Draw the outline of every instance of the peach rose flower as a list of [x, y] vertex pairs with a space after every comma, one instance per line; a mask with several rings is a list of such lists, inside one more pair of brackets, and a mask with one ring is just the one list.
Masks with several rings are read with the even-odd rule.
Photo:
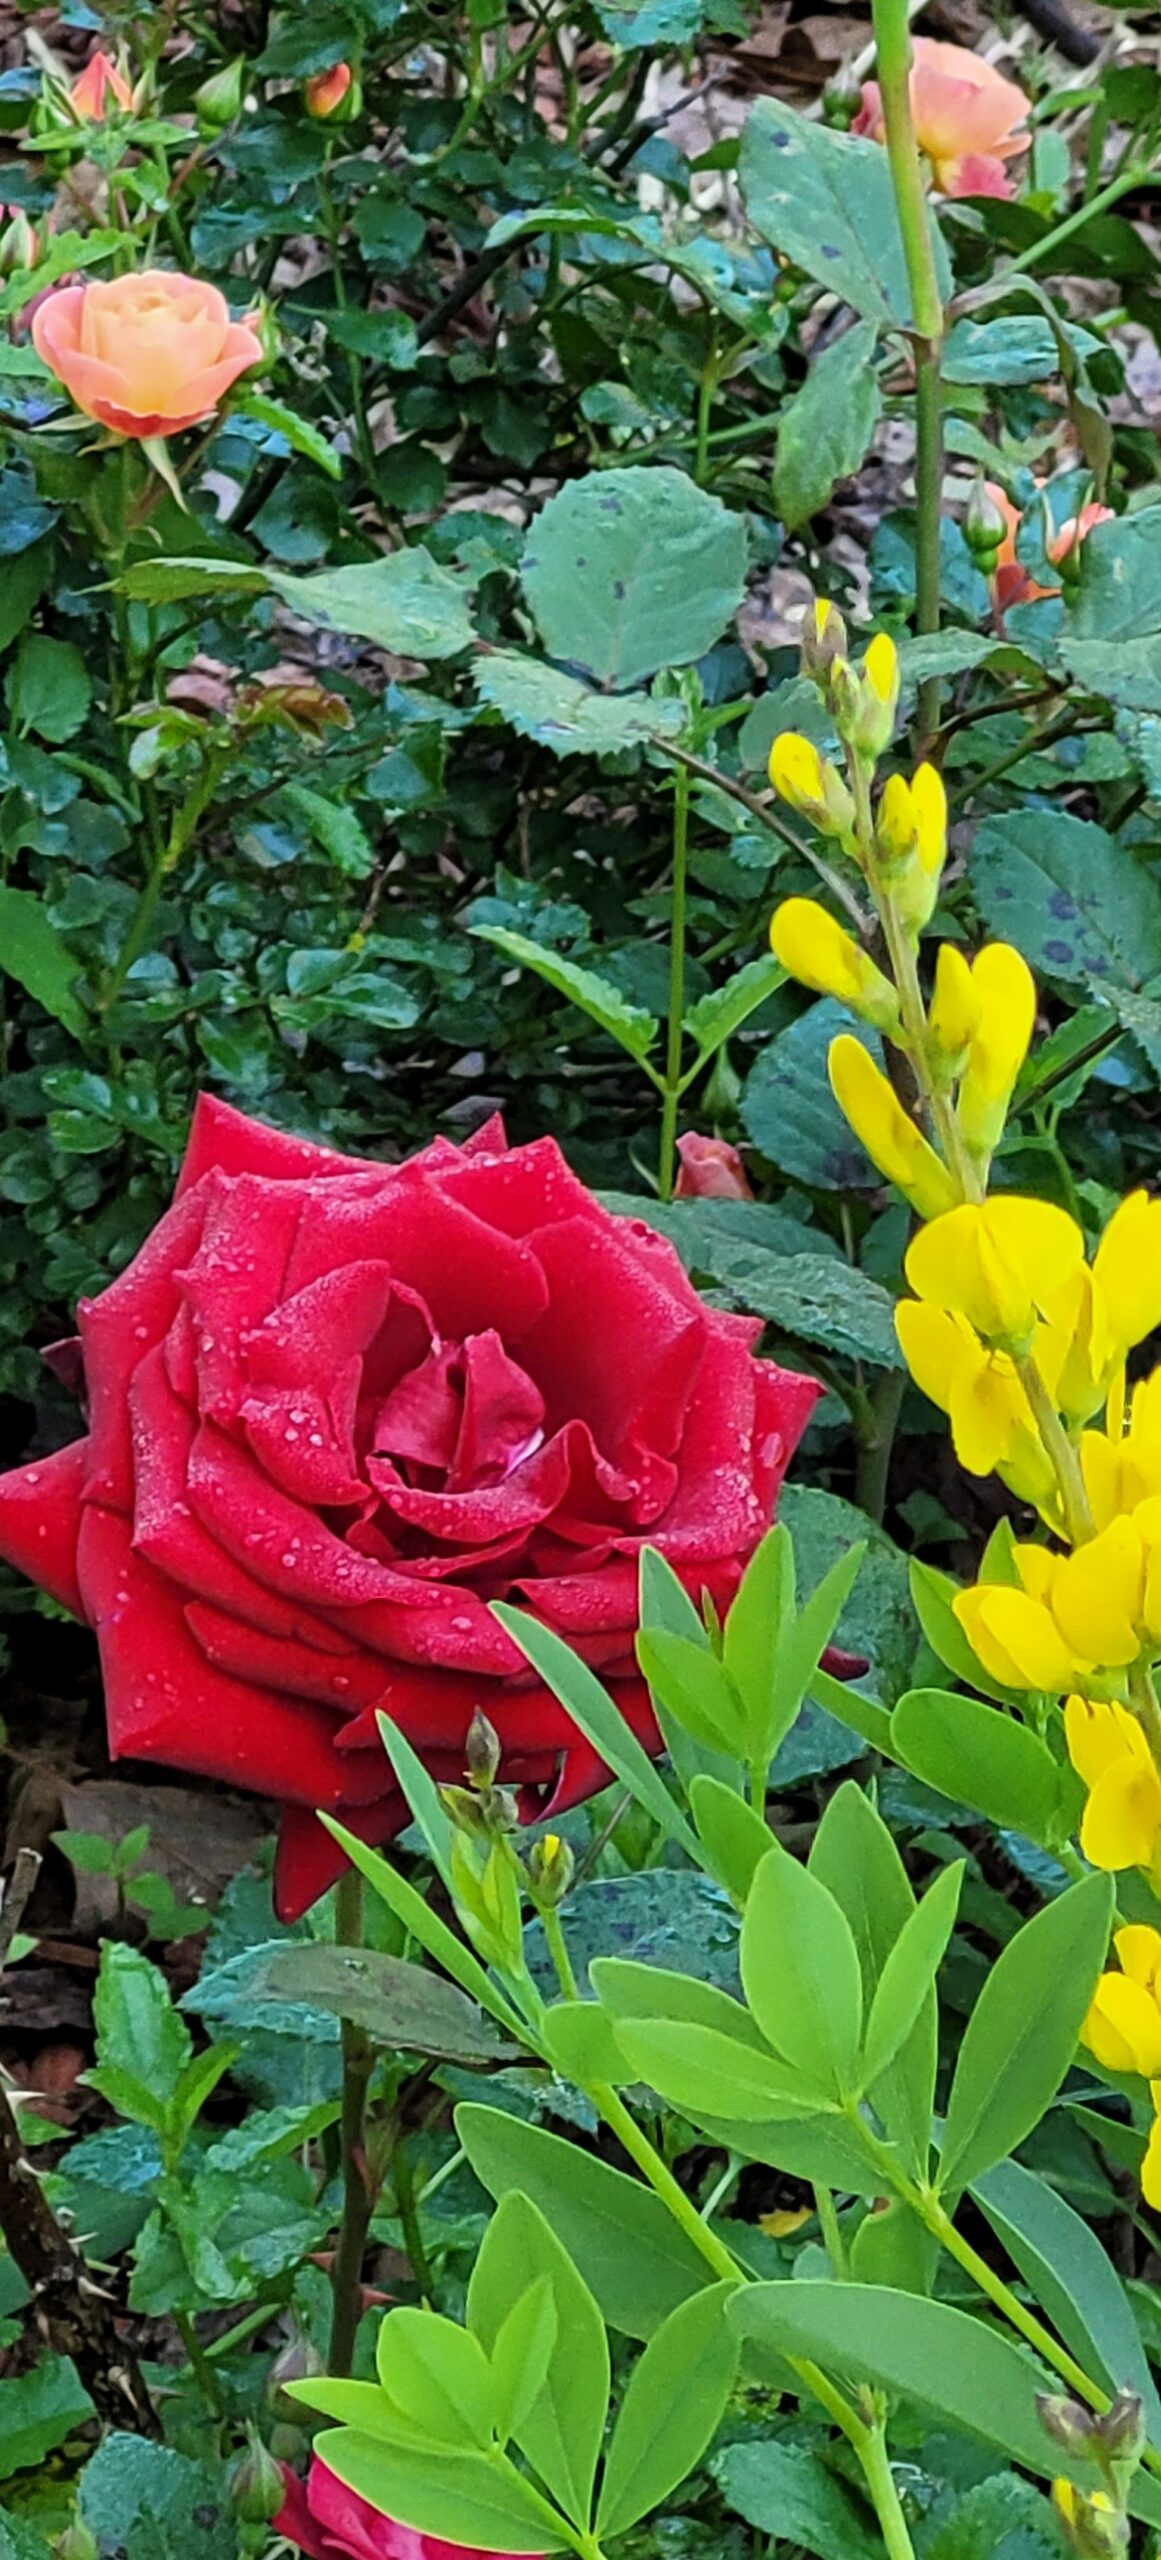
[[341, 60], [328, 69], [308, 77], [304, 84], [304, 101], [309, 114], [320, 121], [332, 118], [347, 98], [351, 90], [354, 76], [350, 64]]
[[68, 103], [80, 121], [103, 121], [112, 105], [124, 112], [130, 112], [134, 105], [133, 91], [128, 81], [113, 60], [100, 48], [92, 56], [68, 93]]
[[[994, 600], [1001, 614], [1012, 605], [1059, 594], [1060, 587], [1039, 584], [1016, 557], [1016, 538], [1022, 516], [1000, 485], [987, 482], [986, 493], [1004, 519], [1006, 530], [997, 552], [992, 577]], [[1077, 516], [1068, 517], [1045, 543], [1047, 558], [1058, 565], [1084, 540], [1095, 525], [1112, 519], [1113, 510], [1095, 501], [1087, 503]]]
[[[1023, 127], [1029, 104], [1021, 88], [1000, 76], [990, 64], [966, 48], [922, 37], [913, 39], [910, 84], [911, 111], [918, 145], [931, 163], [936, 190], [948, 196], [1009, 196], [1014, 192], [1003, 165], [1006, 159], [1027, 149], [1030, 138]], [[883, 142], [885, 133], [878, 83], [863, 85], [862, 104], [851, 130]]]
[[211, 415], [237, 376], [263, 360], [263, 349], [252, 320], [233, 322], [223, 295], [209, 283], [177, 273], [153, 269], [108, 280], [69, 285], [46, 296], [31, 325], [35, 350], [85, 414], [123, 436], [142, 439], [173, 434]]

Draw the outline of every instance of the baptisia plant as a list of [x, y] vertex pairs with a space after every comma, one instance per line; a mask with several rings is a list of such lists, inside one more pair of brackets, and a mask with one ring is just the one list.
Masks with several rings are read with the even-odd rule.
[[[970, 962], [955, 944], [938, 946], [929, 997], [920, 988], [918, 938], [934, 909], [946, 849], [942, 785], [930, 767], [889, 779], [874, 802], [875, 760], [887, 742], [890, 642], [874, 640], [860, 671], [850, 670], [838, 617], [820, 605], [809, 659], [847, 747], [843, 774], [798, 738], [775, 743], [771, 779], [862, 872], [889, 963], [887, 974], [814, 901], [790, 900], [774, 914], [770, 938], [785, 966], [808, 985], [834, 994], [885, 1039], [893, 1071], [884, 1074], [863, 1041], [844, 1033], [831, 1045], [830, 1078], [838, 1101], [878, 1167], [902, 1192], [921, 1223], [904, 1258], [911, 1294], [896, 1310], [899, 1341], [914, 1379], [948, 1416], [958, 1459], [975, 1476], [994, 1474], [1039, 1517], [1048, 1538], [1017, 1537], [1005, 1521], [990, 1543], [978, 1582], [951, 1601], [966, 1649], [945, 1655], [954, 1668], [1027, 1703], [1030, 1722], [1068, 1756], [1084, 1789], [1080, 1850], [1095, 1868], [1161, 1880], [1161, 1717], [1155, 1675], [1161, 1659], [1161, 1368], [1129, 1384], [1126, 1363], [1161, 1322], [1161, 1204], [1138, 1190], [1122, 1200], [1093, 1241], [1063, 1207], [989, 1187], [990, 1171], [1034, 1026], [1035, 992], [1024, 960], [1005, 944], [988, 944]], [[1122, 1974], [1104, 1980], [1085, 2037], [1100, 2062], [1153, 2079], [1161, 2069], [1155, 1986], [1161, 1943], [1152, 1929], [1127, 1928], [1116, 1939]], [[1146, 2194], [1161, 2198], [1161, 2143], [1152, 2139], [1145, 2166]]]

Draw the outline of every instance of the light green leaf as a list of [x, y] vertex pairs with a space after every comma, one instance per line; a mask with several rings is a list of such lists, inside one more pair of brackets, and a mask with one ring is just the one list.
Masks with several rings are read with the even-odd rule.
[[[825, 1810], [810, 1853], [810, 1871], [826, 1884], [846, 1914], [859, 1954], [866, 2009], [871, 2009], [893, 1948], [916, 1910], [915, 1897], [894, 1837], [866, 1794], [849, 1780], [835, 1792]], [[919, 2179], [927, 2177], [938, 2054], [938, 2009], [934, 1991], [929, 1991], [906, 2045], [875, 2088], [875, 2107], [908, 2172]]]
[[1058, 1836], [1070, 1775], [1057, 1764], [1044, 1742], [1002, 1709], [957, 1693], [926, 1689], [909, 1691], [896, 1703], [891, 1722], [894, 1756], [925, 1783], [955, 1802], [966, 1804], [995, 1823], [1045, 1845]]
[[770, 1832], [765, 1821], [735, 1789], [706, 1773], [695, 1774], [689, 1788], [690, 1806], [708, 1865], [739, 1908], [743, 1909], [757, 1868], [770, 1847]]
[[346, 2429], [326, 2431], [315, 2440], [315, 2452], [343, 2483], [381, 2512], [416, 2532], [484, 2551], [531, 2554], [567, 2547], [563, 2535], [552, 2529], [551, 2510], [509, 2461], [480, 2453], [454, 2453], [442, 2448], [436, 2461], [429, 2452], [388, 2445]]
[[965, 1866], [959, 1860], [939, 1874], [916, 1909], [909, 1916], [884, 1965], [869, 2014], [862, 2063], [868, 2087], [873, 2087], [894, 2061], [914, 2029], [932, 1989], [955, 1922]]
[[483, 2449], [492, 2441], [497, 2402], [489, 2360], [473, 2332], [427, 2309], [405, 2306], [390, 2311], [380, 2325], [376, 2346], [376, 2367], [383, 2390], [411, 2424], [455, 2450], [462, 2450], [464, 2436]]
[[557, 2320], [556, 2341], [535, 2399], [513, 2434], [530, 2464], [578, 2527], [588, 2527], [596, 2465], [603, 2438], [609, 2392], [610, 2366], [604, 2324], [593, 2296], [549, 2222], [527, 2196], [513, 2191], [501, 2200], [480, 2250], [469, 2287], [468, 2318], [472, 2332], [490, 2358], [504, 2321], [531, 2281], [544, 2276], [550, 2284]]
[[596, 2523], [599, 2538], [620, 2535], [669, 2496], [695, 2470], [722, 2417], [735, 2380], [740, 2350], [738, 2336], [726, 2323], [725, 2306], [734, 2287], [727, 2282], [710, 2288], [678, 2307], [655, 2334], [632, 2372], [608, 2452]]
[[941, 2185], [956, 2193], [1020, 2145], [1043, 2115], [1073, 2060], [1081, 2026], [1106, 1955], [1113, 1904], [1112, 1877], [1094, 1874], [1071, 1888], [1024, 1925], [1004, 1949], [987, 1978], [964, 2035], [948, 2104], [941, 2167]]
[[703, 1058], [715, 1053], [785, 981], [785, 972], [771, 953], [744, 964], [724, 985], [705, 994], [685, 1013], [685, 1028]]
[[266, 394], [247, 388], [235, 394], [231, 412], [244, 415], [283, 439], [290, 448], [312, 462], [330, 478], [337, 481], [342, 477], [342, 460], [333, 443], [314, 425], [278, 400]]
[[648, 2338], [676, 2304], [712, 2280], [711, 2269], [650, 2188], [568, 2141], [499, 2110], [478, 2104], [461, 2104], [455, 2112], [456, 2131], [476, 2176], [497, 2199], [517, 2188], [527, 2195], [550, 2221], [611, 2326], [633, 2338]]
[[695, 1866], [699, 1863], [696, 1837], [670, 1796], [662, 1778], [601, 1683], [557, 1635], [525, 1613], [499, 1602], [492, 1604], [493, 1613], [604, 1760], [658, 1823], [664, 1834], [678, 1843]]
[[666, 466], [630, 466], [598, 472], [567, 482], [543, 508], [527, 537], [521, 575], [524, 592], [547, 656], [592, 678], [603, 689], [626, 690], [665, 668], [689, 663], [704, 655], [721, 636], [741, 602], [746, 574], [745, 520], [701, 489], [684, 473]]
[[1039, 2176], [1011, 2159], [996, 2165], [973, 2184], [972, 2194], [1065, 2345], [1111, 2392], [1127, 2387], [1141, 2396], [1150, 2443], [1161, 2449], [1161, 2403], [1127, 2294], [1101, 2242], [1062, 2195]]
[[854, 2089], [862, 2019], [861, 1975], [855, 1942], [843, 1910], [819, 1879], [776, 1843], [756, 1872], [746, 1908], [741, 1939], [741, 1972], [747, 2001], [767, 2041], [818, 2091], [839, 2099]]
[[710, 2027], [654, 2017], [622, 2020], [617, 2039], [633, 2071], [670, 2104], [700, 2123], [709, 2120], [735, 2127], [817, 2115], [819, 2108], [817, 2081], [799, 2075], [794, 2068]]
[[422, 543], [403, 547], [371, 563], [333, 568], [303, 576], [266, 568], [265, 581], [291, 609], [317, 625], [365, 639], [384, 650], [430, 662], [455, 656], [472, 645], [474, 634], [463, 581], [436, 563]]
[[540, 2276], [514, 2301], [494, 2334], [491, 2359], [498, 2436], [504, 2442], [526, 2421], [542, 2388], [543, 2378], [557, 2349], [559, 2323], [550, 2277]]
[[[880, 144], [838, 132], [795, 112], [780, 100], [760, 97], [751, 109], [743, 131], [738, 180], [746, 209], [757, 230], [785, 258], [868, 320], [881, 325], [910, 321], [912, 312], [905, 257], [887, 158]], [[950, 270], [937, 227], [930, 217], [941, 295], [950, 291]]]
[[711, 1751], [742, 1756], [747, 1747], [747, 1721], [736, 1686], [723, 1664], [702, 1644], [661, 1629], [641, 1629], [636, 1644], [638, 1663], [654, 1695], [663, 1699], [670, 1712], [693, 1739]]
[[122, 1941], [104, 1942], [94, 2002], [97, 2065], [133, 2075], [149, 2089], [155, 2106], [165, 2110], [174, 2096], [193, 2051], [188, 2028], [174, 2006], [164, 1976], [141, 1952]]

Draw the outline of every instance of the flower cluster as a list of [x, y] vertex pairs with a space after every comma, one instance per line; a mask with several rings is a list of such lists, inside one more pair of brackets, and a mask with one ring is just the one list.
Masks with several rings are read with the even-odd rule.
[[[1037, 997], [1026, 965], [1014, 948], [990, 943], [971, 960], [950, 941], [937, 947], [926, 994], [920, 976], [920, 936], [935, 912], [947, 846], [942, 784], [930, 766], [877, 783], [898, 685], [892, 642], [880, 634], [857, 670], [849, 665], [840, 617], [819, 604], [804, 656], [845, 750], [841, 768], [799, 736], [777, 740], [769, 764], [774, 788], [859, 870], [870, 913], [833, 880], [859, 925], [858, 939], [816, 900], [790, 898], [772, 918], [771, 944], [790, 975], [842, 1001], [869, 1029], [834, 1040], [828, 1067], [835, 1096], [876, 1166], [904, 1194], [919, 1222], [903, 1264], [910, 1293], [897, 1308], [898, 1339], [914, 1380], [948, 1416], [958, 1459], [974, 1475], [995, 1474], [1040, 1520], [1048, 1538], [1014, 1538], [1007, 1522], [990, 1543], [977, 1585], [956, 1594], [953, 1609], [987, 1686], [1037, 1695], [1036, 1724], [1052, 1732], [1053, 1701], [1068, 1699], [1055, 1730], [1086, 1792], [1080, 1847], [1093, 1865], [1110, 1872], [1136, 1867], [1161, 1888], [1161, 1713], [1152, 1672], [1161, 1659], [1161, 1367], [1129, 1388], [1126, 1362], [1161, 1322], [1161, 1203], [1136, 1190], [1117, 1205], [1094, 1241], [1064, 1207], [1004, 1190], [988, 1194], [991, 1170], [1034, 1030]], [[1088, 2037], [1099, 2059], [1161, 2079], [1161, 1936], [1129, 1930], [1117, 1943], [1123, 1972], [1104, 1978]], [[1132, 2048], [1111, 2029], [1130, 2012], [1143, 2026]], [[1161, 2133], [1150, 2173], [1161, 2198]], [[890, 1071], [871, 1053], [877, 1034]]]
[[1121, 1970], [1106, 1972], [1099, 1980], [1083, 2030], [1083, 2041], [1101, 2067], [1117, 2075], [1138, 2075], [1149, 2081], [1155, 2116], [1141, 2172], [1143, 2195], [1152, 2206], [1161, 2206], [1161, 1933], [1146, 1925], [1128, 1925], [1117, 1930], [1113, 1942]]

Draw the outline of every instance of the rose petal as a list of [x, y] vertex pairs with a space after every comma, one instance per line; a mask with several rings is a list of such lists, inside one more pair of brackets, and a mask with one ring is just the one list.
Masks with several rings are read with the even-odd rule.
[[65, 1608], [82, 1620], [86, 1614], [77, 1577], [77, 1549], [82, 1492], [89, 1470], [89, 1442], [82, 1438], [57, 1452], [0, 1476], [0, 1556], [52, 1595]]

